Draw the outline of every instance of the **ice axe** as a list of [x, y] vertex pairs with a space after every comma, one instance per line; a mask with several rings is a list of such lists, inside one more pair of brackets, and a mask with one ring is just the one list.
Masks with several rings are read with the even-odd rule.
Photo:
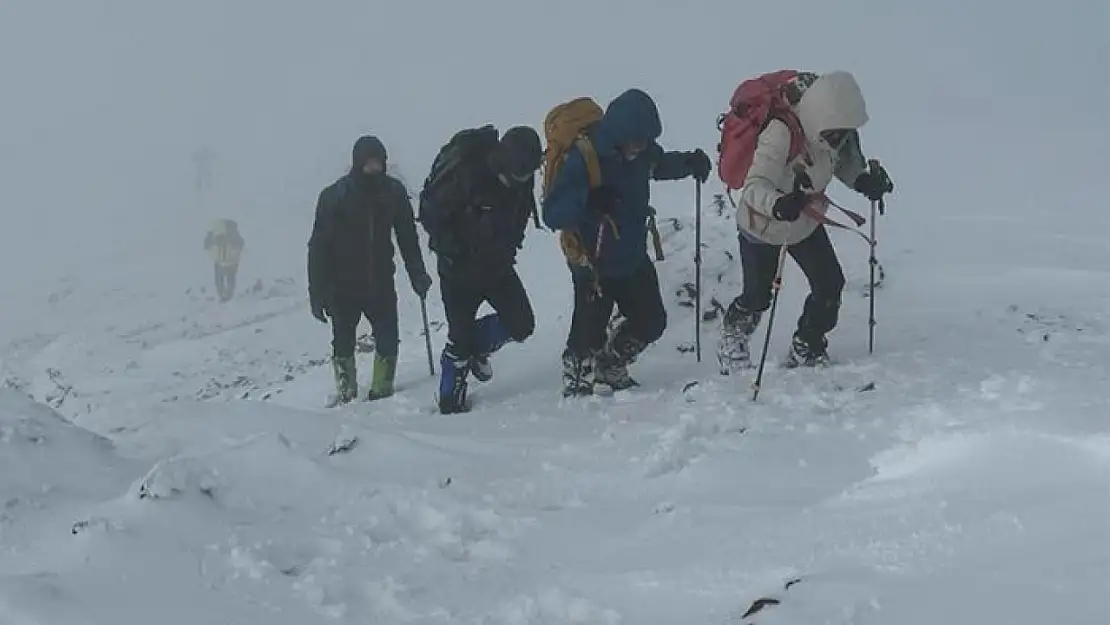
[[435, 373], [434, 362], [430, 334], [428, 317], [426, 305], [426, 297], [422, 295], [420, 302], [427, 355], [430, 376], [434, 377]]

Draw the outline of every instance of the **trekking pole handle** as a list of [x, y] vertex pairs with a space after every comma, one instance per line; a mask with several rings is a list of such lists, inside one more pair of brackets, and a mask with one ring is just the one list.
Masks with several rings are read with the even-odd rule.
[[[877, 178], [881, 171], [881, 166], [878, 159], [870, 159], [868, 162], [868, 170], [871, 175]], [[881, 196], [878, 202], [878, 210], [880, 215], [885, 215], [885, 201]]]
[[806, 170], [805, 166], [801, 163], [796, 163], [793, 168], [795, 176], [793, 191], [800, 191], [807, 188], [812, 190], [813, 186], [812, 181]]

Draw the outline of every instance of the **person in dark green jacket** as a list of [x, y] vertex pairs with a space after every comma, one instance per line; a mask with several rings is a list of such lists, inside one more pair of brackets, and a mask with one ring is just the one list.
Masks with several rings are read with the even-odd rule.
[[351, 171], [319, 194], [312, 234], [308, 243], [308, 274], [310, 303], [313, 316], [323, 323], [331, 322], [333, 333], [333, 366], [339, 403], [349, 402], [358, 395], [357, 372], [354, 353], [357, 326], [364, 315], [370, 323], [375, 342], [374, 370], [369, 395], [371, 400], [393, 395], [399, 339], [393, 238], [394, 234], [413, 290], [423, 300], [432, 284], [421, 255], [411, 200], [403, 184], [386, 173], [387, 152], [381, 141], [373, 136], [363, 136], [354, 144]]

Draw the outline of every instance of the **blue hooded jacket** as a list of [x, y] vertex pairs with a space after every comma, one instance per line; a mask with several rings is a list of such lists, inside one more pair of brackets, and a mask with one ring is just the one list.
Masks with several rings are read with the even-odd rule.
[[[575, 148], [570, 151], [543, 204], [543, 219], [548, 227], [558, 230], [568, 229], [577, 231], [591, 255], [598, 249], [597, 242], [600, 224], [602, 239], [599, 256], [593, 261], [600, 277], [617, 278], [633, 275], [645, 262], [649, 262], [647, 243], [651, 180], [677, 180], [689, 175], [688, 154], [681, 152], [664, 152], [656, 141], [662, 133], [662, 126], [656, 105], [649, 95], [636, 88], [623, 93], [610, 103], [602, 119], [588, 135], [599, 157], [602, 184], [614, 193], [616, 204], [611, 213], [617, 231], [596, 211], [588, 208], [589, 182], [584, 156]], [[634, 141], [647, 141], [647, 147], [636, 159], [629, 161], [622, 157], [619, 146]]]

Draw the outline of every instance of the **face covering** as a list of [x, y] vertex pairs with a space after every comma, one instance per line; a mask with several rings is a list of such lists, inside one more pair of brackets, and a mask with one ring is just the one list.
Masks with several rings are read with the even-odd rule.
[[384, 171], [384, 167], [381, 161], [375, 158], [371, 158], [366, 161], [360, 171], [367, 175], [376, 175], [381, 173]]
[[627, 161], [631, 162], [638, 158], [646, 149], [647, 145], [647, 141], [635, 141], [621, 146], [621, 156]]
[[530, 181], [533, 175], [532, 172], [525, 172], [523, 173], [517, 172], [515, 173], [499, 173], [498, 178], [502, 184], [508, 187], [521, 185]]
[[832, 149], [837, 150], [839, 149], [847, 137], [850, 131], [846, 129], [835, 129], [833, 130], [827, 130], [822, 132], [821, 135], [824, 140]]

